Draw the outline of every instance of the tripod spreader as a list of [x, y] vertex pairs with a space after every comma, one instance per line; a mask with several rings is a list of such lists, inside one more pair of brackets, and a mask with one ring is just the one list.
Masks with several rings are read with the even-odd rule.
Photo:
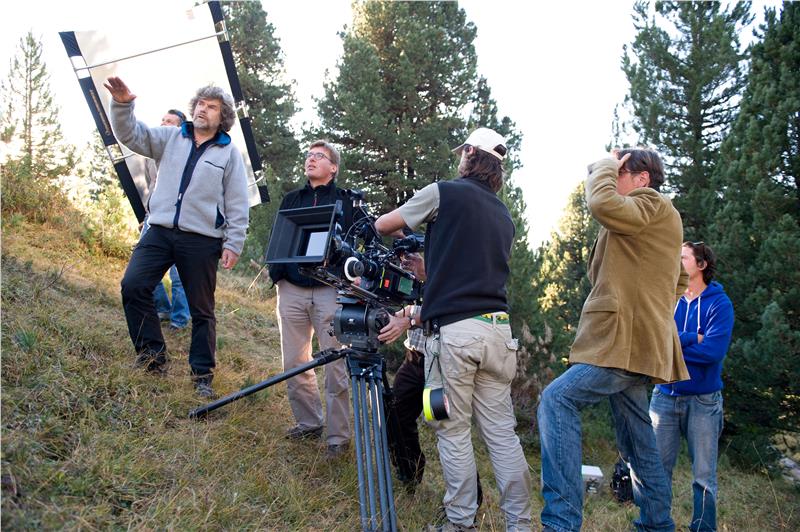
[[288, 379], [309, 370], [329, 363], [346, 356], [349, 351], [345, 349], [328, 349], [315, 354], [314, 359], [307, 363], [248, 387], [223, 397], [204, 406], [195, 409], [189, 412], [189, 418], [196, 419], [204, 416], [208, 413], [216, 409], [268, 387]]

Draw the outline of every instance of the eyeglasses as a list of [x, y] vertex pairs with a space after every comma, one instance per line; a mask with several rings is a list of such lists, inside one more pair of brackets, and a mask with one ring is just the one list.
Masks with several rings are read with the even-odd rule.
[[319, 161], [324, 158], [325, 159], [329, 160], [330, 162], [334, 162], [328, 156], [321, 152], [307, 152], [305, 155], [305, 159], [307, 160], [310, 158], [316, 161]]
[[644, 171], [632, 171], [628, 169], [624, 169], [619, 171], [619, 176], [621, 176], [627, 174], [632, 174], [630, 175], [642, 173]]

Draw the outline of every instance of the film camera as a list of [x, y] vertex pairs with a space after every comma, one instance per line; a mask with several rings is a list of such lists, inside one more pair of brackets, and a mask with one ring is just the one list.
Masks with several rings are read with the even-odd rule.
[[278, 212], [266, 255], [266, 262], [270, 264], [295, 263], [299, 265], [300, 273], [337, 289], [339, 307], [334, 319], [334, 334], [341, 343], [358, 350], [375, 351], [379, 346], [378, 333], [389, 321], [388, 309], [416, 301], [420, 299], [420, 281], [411, 273], [400, 266], [400, 255], [405, 252], [415, 252], [423, 247], [422, 239], [414, 235], [397, 241], [391, 249], [385, 246], [374, 227], [374, 220], [361, 204], [363, 198], [360, 192], [347, 191], [354, 203], [354, 222], [346, 234], [338, 223], [343, 214], [341, 201], [329, 205], [283, 210]]
[[396, 241], [391, 249], [384, 245], [374, 226], [374, 220], [362, 206], [363, 195], [348, 190], [349, 199], [353, 201], [354, 224], [344, 233], [339, 222], [343, 216], [342, 201], [329, 205], [278, 211], [265, 259], [270, 264], [297, 263], [301, 273], [337, 289], [339, 307], [333, 321], [335, 337], [346, 347], [325, 350], [313, 355], [313, 360], [188, 412], [190, 418], [197, 419], [225, 405], [309, 370], [344, 358], [351, 378], [355, 452], [359, 483], [359, 501], [362, 530], [394, 532], [397, 528], [386, 429], [386, 416], [384, 402], [384, 361], [379, 352], [378, 332], [389, 322], [389, 309], [419, 300], [421, 284], [413, 274], [400, 266], [401, 253], [417, 251], [423, 247], [421, 238], [413, 236]]

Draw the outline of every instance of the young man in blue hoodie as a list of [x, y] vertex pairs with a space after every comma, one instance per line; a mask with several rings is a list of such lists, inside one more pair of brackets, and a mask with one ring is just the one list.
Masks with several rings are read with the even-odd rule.
[[651, 399], [650, 413], [661, 458], [671, 486], [672, 472], [680, 448], [682, 436], [686, 438], [693, 471], [693, 488], [694, 510], [689, 529], [693, 531], [715, 531], [717, 490], [716, 467], [719, 437], [723, 426], [722, 365], [730, 343], [734, 320], [733, 306], [720, 284], [712, 280], [716, 269], [716, 260], [713, 250], [702, 242], [685, 242], [682, 248], [682, 264], [689, 276], [689, 287], [676, 306], [674, 316], [679, 333], [685, 363], [691, 376], [690, 380], [656, 386]]

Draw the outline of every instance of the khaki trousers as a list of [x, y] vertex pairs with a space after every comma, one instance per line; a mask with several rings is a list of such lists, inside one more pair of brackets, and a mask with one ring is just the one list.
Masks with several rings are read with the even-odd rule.
[[531, 480], [527, 463], [518, 437], [515, 432], [516, 420], [510, 396], [510, 385], [516, 371], [516, 344], [508, 324], [490, 323], [471, 318], [442, 327], [438, 336], [430, 336], [426, 343], [426, 372], [428, 383], [435, 383], [439, 378], [436, 357], [438, 352], [450, 409], [449, 419], [430, 423], [436, 432], [446, 491], [443, 501], [449, 521], [464, 526], [472, 526], [477, 509], [477, 492], [476, 469], [471, 437], [471, 425], [474, 418], [480, 435], [487, 446], [500, 496], [500, 505], [505, 515], [507, 530], [531, 530]]
[[[335, 289], [329, 286], [308, 288], [295, 286], [285, 279], [277, 283], [277, 310], [284, 372], [312, 360], [312, 338], [315, 333], [321, 350], [341, 347], [334, 337], [328, 334], [337, 308]], [[323, 366], [325, 374], [325, 396], [327, 419], [327, 443], [339, 445], [350, 440], [350, 424], [349, 379], [345, 359], [340, 359]], [[323, 413], [315, 371], [311, 369], [288, 380], [287, 385], [289, 402], [297, 424], [302, 428], [314, 428], [323, 426]]]

